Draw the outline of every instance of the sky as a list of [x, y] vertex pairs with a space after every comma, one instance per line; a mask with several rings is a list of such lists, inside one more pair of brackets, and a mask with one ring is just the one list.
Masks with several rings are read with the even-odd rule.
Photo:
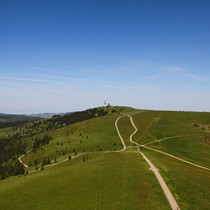
[[170, 110], [210, 111], [210, 1], [206, 0], [114, 0], [35, 0], [0, 0], [0, 113], [11, 113], [24, 114], [50, 112], [68, 112], [87, 109], [92, 107], [103, 106], [105, 100], [112, 105], [119, 105], [130, 106], [141, 109]]

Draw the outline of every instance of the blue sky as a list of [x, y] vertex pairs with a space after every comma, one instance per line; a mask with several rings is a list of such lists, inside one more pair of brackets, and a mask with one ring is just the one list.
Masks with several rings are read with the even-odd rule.
[[187, 110], [210, 111], [210, 22], [210, 2], [206, 0], [189, 1], [185, 0], [179, 1], [170, 0], [164, 1], [147, 0], [137, 1], [114, 0], [98, 1], [66, 1], [62, 0], [50, 1], [30, 1], [0, 0], [0, 112], [13, 113], [65, 112], [79, 110], [102, 105], [105, 99], [113, 105], [126, 105], [138, 108], [175, 110]]

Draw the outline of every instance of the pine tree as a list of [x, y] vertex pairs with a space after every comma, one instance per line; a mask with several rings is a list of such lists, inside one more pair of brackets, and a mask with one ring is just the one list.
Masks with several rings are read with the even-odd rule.
[[49, 158], [48, 157], [47, 164], [50, 164], [51, 162]]

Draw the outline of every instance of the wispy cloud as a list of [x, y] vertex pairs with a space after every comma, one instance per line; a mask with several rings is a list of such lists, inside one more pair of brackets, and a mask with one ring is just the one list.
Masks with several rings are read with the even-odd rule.
[[43, 72], [48, 72], [49, 73], [50, 72], [59, 73], [59, 70], [49, 68], [34, 66], [30, 66], [29, 69], [30, 69]]
[[207, 77], [200, 75], [192, 73], [186, 73], [185, 75], [192, 78], [192, 79], [203, 82], [210, 82], [210, 77]]
[[45, 82], [50, 83], [66, 84], [65, 83], [65, 82], [58, 81], [52, 80], [36, 79], [28, 78], [16, 77], [0, 76], [0, 79], [18, 81], [34, 82], [45, 83]]
[[168, 69], [170, 72], [179, 73], [184, 73], [186, 71], [185, 68], [177, 66], [169, 66]]
[[205, 82], [210, 82], [210, 77], [207, 77], [198, 73], [194, 73], [194, 71], [192, 74], [189, 68], [187, 69], [183, 67], [175, 66], [170, 66], [167, 68], [170, 72], [174, 73], [179, 74], [179, 75], [189, 79], [192, 79], [196, 81]]
[[1, 84], [0, 88], [2, 89], [6, 89], [8, 87], [20, 88], [24, 88], [25, 87], [21, 84], [19, 84], [6, 80], [2, 81], [1, 80]]

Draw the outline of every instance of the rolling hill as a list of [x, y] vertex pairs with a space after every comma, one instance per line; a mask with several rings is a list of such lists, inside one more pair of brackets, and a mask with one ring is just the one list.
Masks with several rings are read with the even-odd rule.
[[[144, 153], [158, 169], [181, 209], [208, 209], [210, 205], [210, 181], [210, 113], [192, 112], [158, 111], [138, 110], [127, 107], [101, 107], [82, 112], [77, 115], [61, 116], [49, 120], [41, 121], [35, 126], [24, 125], [21, 131], [18, 127], [14, 132], [12, 128], [0, 129], [0, 143], [6, 139], [6, 134], [15, 135], [19, 133], [19, 137], [11, 142], [22, 141], [26, 146], [22, 153], [17, 154], [12, 157], [18, 159], [25, 165], [25, 175], [10, 177], [0, 182], [0, 209], [66, 209], [167, 209], [171, 208], [156, 178], [139, 152]], [[137, 128], [136, 132], [131, 122], [130, 117]], [[120, 135], [125, 144], [124, 148]]]

